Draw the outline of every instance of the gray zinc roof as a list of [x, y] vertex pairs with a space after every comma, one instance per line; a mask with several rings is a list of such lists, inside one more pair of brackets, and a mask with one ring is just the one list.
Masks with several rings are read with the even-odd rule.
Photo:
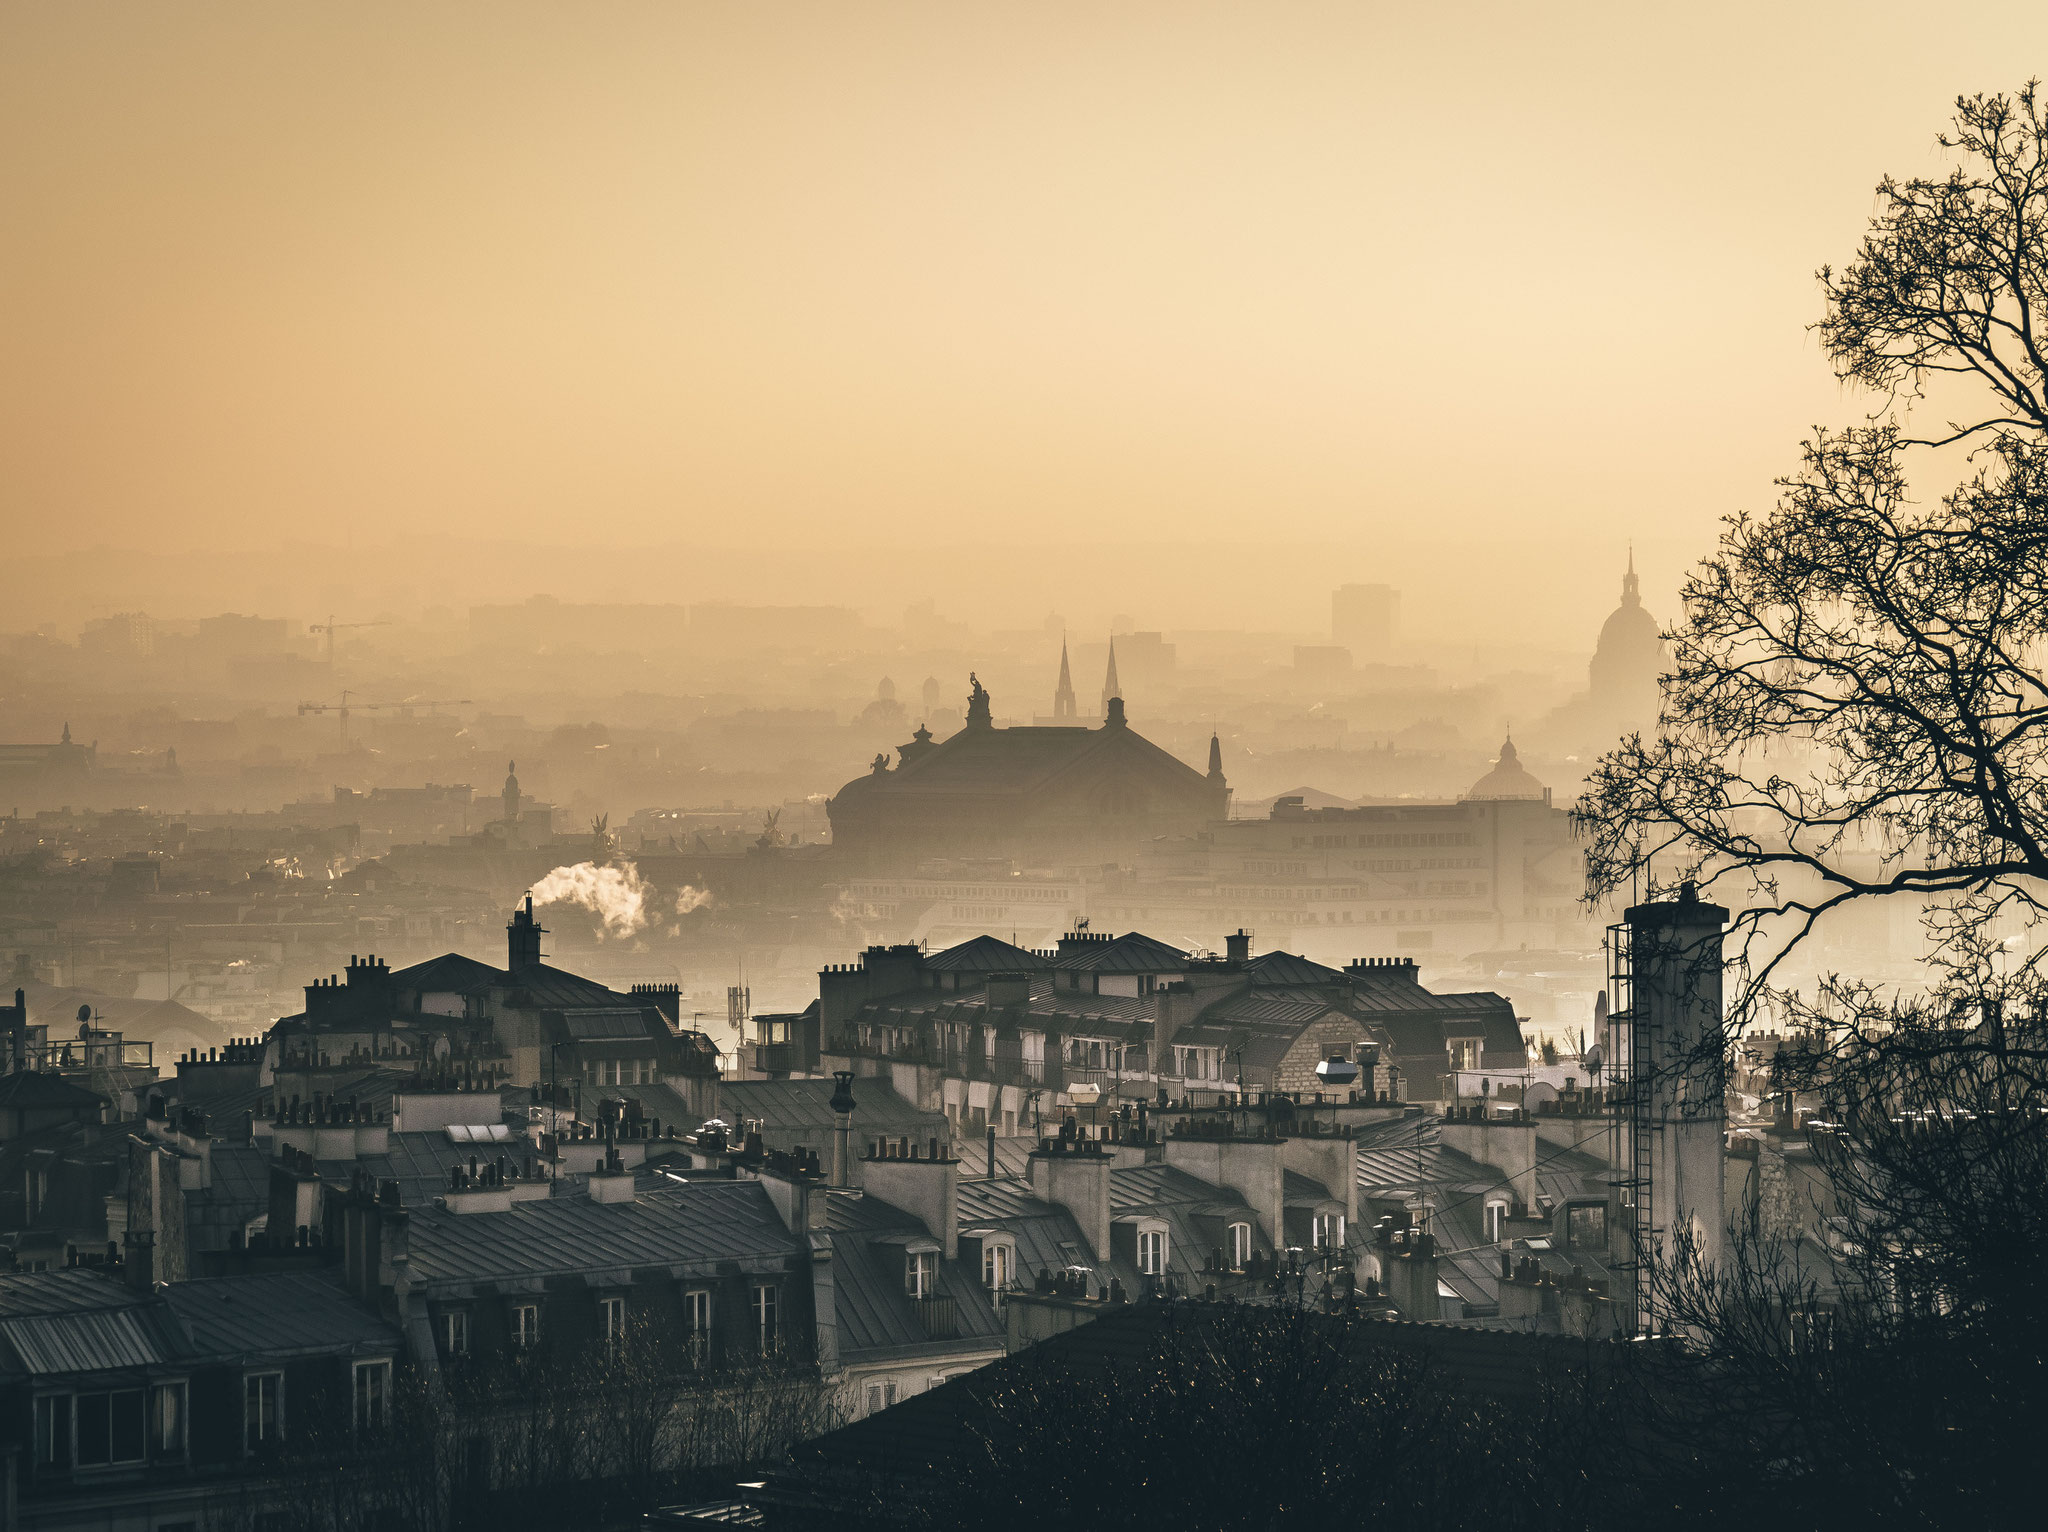
[[296, 1273], [257, 1273], [174, 1283], [163, 1289], [163, 1297], [190, 1336], [193, 1355], [203, 1358], [232, 1358], [250, 1356], [278, 1359], [307, 1354], [396, 1351], [400, 1344], [400, 1332], [354, 1301], [342, 1287], [321, 1276]]
[[412, 1271], [421, 1281], [459, 1283], [625, 1271], [642, 1267], [706, 1268], [722, 1261], [756, 1259], [778, 1263], [805, 1247], [784, 1225], [765, 1189], [758, 1181], [698, 1182], [641, 1192], [634, 1201], [606, 1204], [575, 1194], [513, 1204], [508, 1211], [458, 1214], [432, 1205], [412, 1213], [409, 1248]]
[[161, 1315], [146, 1307], [122, 1307], [0, 1320], [0, 1334], [20, 1370], [34, 1376], [109, 1371], [165, 1364], [179, 1353], [178, 1338], [164, 1327]]
[[904, 1285], [905, 1235], [925, 1232], [916, 1217], [876, 1198], [832, 1196], [828, 1209], [833, 1238], [834, 1305], [842, 1359], [853, 1361], [892, 1352], [912, 1357], [926, 1351], [954, 1351], [980, 1343], [1001, 1351], [1006, 1331], [1003, 1319], [965, 1260], [939, 1261], [936, 1296], [953, 1298], [959, 1327], [958, 1337], [935, 1342], [927, 1335]]
[[978, 973], [1039, 970], [1048, 967], [1047, 959], [1041, 954], [1021, 948], [992, 936], [982, 935], [932, 954], [926, 958], [924, 966], [927, 971], [946, 971]]
[[[759, 1118], [772, 1128], [784, 1131], [832, 1128], [833, 1116], [829, 1104], [837, 1083], [829, 1079], [791, 1079], [783, 1080], [721, 1082], [718, 1092], [722, 1110], [729, 1122], [745, 1118]], [[856, 1103], [852, 1126], [858, 1144], [866, 1134], [884, 1131], [921, 1133], [945, 1126], [943, 1114], [920, 1111], [879, 1077], [863, 1077], [851, 1083]]]
[[1174, 972], [1184, 967], [1188, 954], [1182, 950], [1138, 932], [1128, 932], [1107, 941], [1085, 943], [1073, 952], [1050, 960], [1052, 968], [1071, 971], [1140, 974]]

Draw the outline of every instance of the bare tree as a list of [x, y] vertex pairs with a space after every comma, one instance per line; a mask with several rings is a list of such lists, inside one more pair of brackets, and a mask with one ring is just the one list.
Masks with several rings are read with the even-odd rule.
[[[2048, 1348], [2048, 947], [2037, 934], [2048, 873], [2048, 496], [2048, 112], [2033, 84], [2014, 95], [1962, 97], [1943, 145], [1956, 161], [1947, 178], [1881, 182], [1870, 231], [1843, 271], [1822, 270], [1821, 341], [1843, 381], [1877, 391], [1877, 410], [1861, 425], [1815, 433], [1771, 513], [1729, 519], [1717, 550], [1688, 579], [1656, 736], [1630, 739], [1602, 761], [1574, 813], [1589, 845], [1591, 898], [1694, 879], [1728, 894], [1750, 970], [1730, 1017], [1738, 1028], [1766, 1013], [1788, 1030], [1771, 1089], [1819, 1109], [1808, 1136], [1819, 1178], [1798, 1219], [1767, 1218], [1754, 1202], [1722, 1261], [1710, 1268], [1681, 1229], [1661, 1296], [1684, 1345], [1644, 1401], [1644, 1418], [1690, 1450], [1685, 1499], [1708, 1517], [1766, 1513], [1804, 1524], [1987, 1525], [2033, 1497], [2019, 1426], [2048, 1410], [2039, 1359]], [[1878, 897], [1912, 901], [1930, 935], [1927, 982], [1904, 986], [1823, 974], [1798, 990], [1776, 981], [1777, 967], [1831, 910]], [[1913, 499], [1909, 478], [1932, 472], [1961, 480], [1932, 503]]]
[[[1961, 98], [1944, 144], [1958, 162], [1948, 178], [1881, 182], [1876, 215], [1856, 259], [1820, 276], [1826, 308], [1817, 331], [1841, 378], [1879, 391], [1879, 420], [1814, 435], [1771, 513], [1729, 519], [1717, 550], [1688, 578], [1656, 735], [1632, 738], [1602, 761], [1574, 813], [1588, 841], [1592, 897], [1693, 879], [1736, 893], [1748, 937], [1767, 931], [1759, 976], [1824, 913], [1857, 898], [1893, 893], [1934, 901], [1943, 942], [2005, 910], [2039, 913], [2048, 844], [2048, 423], [2042, 350], [2048, 313], [2048, 116], [2032, 84], [2016, 94]], [[1909, 497], [1909, 468], [1936, 471], [1958, 451], [1969, 454], [1962, 484], [1930, 505]], [[1943, 426], [1915, 432], [1909, 418], [1940, 409]]]

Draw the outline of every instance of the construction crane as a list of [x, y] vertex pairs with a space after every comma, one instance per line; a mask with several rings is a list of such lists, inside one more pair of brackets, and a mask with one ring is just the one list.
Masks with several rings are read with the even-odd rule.
[[337, 632], [390, 625], [390, 620], [379, 620], [338, 624], [331, 613], [326, 623], [310, 625], [309, 632], [327, 634], [327, 663], [332, 674], [335, 658], [335, 640]]
[[338, 714], [340, 730], [340, 747], [345, 752], [349, 746], [349, 718], [352, 711], [408, 710], [422, 707], [431, 709], [438, 706], [472, 705], [471, 699], [428, 699], [410, 698], [397, 701], [373, 703], [351, 702], [351, 698], [360, 694], [344, 689], [338, 703], [301, 702], [297, 708], [298, 715], [334, 713]]

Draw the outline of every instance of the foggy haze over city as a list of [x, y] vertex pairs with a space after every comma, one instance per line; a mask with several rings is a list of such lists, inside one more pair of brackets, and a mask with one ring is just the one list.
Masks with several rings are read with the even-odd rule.
[[2048, 1290], [2048, 671], [2048, 104], [2035, 6], [1550, 7], [837, 5], [146, 6], [122, 2], [0, 12], [0, 501], [8, 534], [0, 676], [0, 1531], [955, 1526], [1609, 1525], [2003, 1526], [2031, 1489], [2016, 1425], [2040, 1418]]

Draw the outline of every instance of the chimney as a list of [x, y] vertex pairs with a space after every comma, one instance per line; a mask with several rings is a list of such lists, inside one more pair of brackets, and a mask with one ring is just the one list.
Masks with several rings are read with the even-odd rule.
[[852, 1154], [851, 1149], [851, 1125], [856, 1103], [851, 1090], [854, 1074], [849, 1071], [835, 1071], [834, 1076], [836, 1087], [828, 1105], [833, 1114], [833, 1132], [829, 1184], [837, 1189], [850, 1186]]
[[1241, 928], [1226, 937], [1226, 954], [1228, 961], [1241, 964], [1250, 960], [1251, 936], [1247, 930]]
[[588, 1176], [588, 1192], [592, 1201], [609, 1204], [635, 1201], [635, 1177], [633, 1171], [624, 1168], [617, 1163], [617, 1157], [613, 1156], [607, 1164], [591, 1171]]
[[1028, 1160], [1027, 1179], [1036, 1198], [1062, 1206], [1074, 1217], [1095, 1261], [1107, 1264], [1111, 1253], [1111, 1157], [1102, 1153], [1099, 1141], [1044, 1139]]
[[1678, 1231], [1691, 1227], [1700, 1259], [1710, 1268], [1719, 1264], [1725, 1237], [1725, 1108], [1722, 939], [1729, 911], [1699, 900], [1695, 883], [1685, 882], [1677, 898], [1633, 907], [1626, 911], [1627, 1003], [1610, 1014], [1609, 1083], [1623, 1084], [1623, 1167], [1647, 1166], [1646, 1183], [1630, 1170], [1627, 1248], [1636, 1252], [1635, 1282], [1622, 1284], [1620, 1321], [1629, 1335], [1657, 1326], [1656, 1286], [1673, 1254]]
[[1412, 1321], [1435, 1320], [1441, 1316], [1441, 1301], [1438, 1294], [1438, 1260], [1434, 1236], [1416, 1229], [1390, 1230], [1383, 1226], [1380, 1235], [1379, 1252], [1383, 1289], [1405, 1318]]
[[516, 908], [508, 928], [508, 968], [515, 975], [541, 965], [540, 938], [546, 930], [539, 926], [534, 917], [532, 895], [527, 894], [523, 907]]
[[[1163, 1147], [1164, 1162], [1210, 1184], [1230, 1187], [1244, 1198], [1270, 1242], [1278, 1249], [1288, 1245], [1285, 1226], [1284, 1161], [1282, 1143], [1274, 1139], [1229, 1137], [1210, 1139], [1174, 1135], [1167, 1138]], [[1343, 1200], [1347, 1194], [1339, 1189], [1346, 1178], [1340, 1174], [1330, 1177], [1332, 1194]], [[1355, 1149], [1347, 1138], [1341, 1152], [1355, 1156]], [[1355, 1213], [1355, 1201], [1347, 1200], [1347, 1206]], [[1356, 1169], [1349, 1178], [1355, 1185]]]
[[[958, 1258], [958, 1160], [950, 1155], [942, 1141], [930, 1139], [926, 1156], [908, 1158], [868, 1156], [862, 1163], [861, 1173], [863, 1192], [915, 1215], [942, 1248], [943, 1258], [949, 1261]], [[915, 1156], [920, 1146], [912, 1145]]]

